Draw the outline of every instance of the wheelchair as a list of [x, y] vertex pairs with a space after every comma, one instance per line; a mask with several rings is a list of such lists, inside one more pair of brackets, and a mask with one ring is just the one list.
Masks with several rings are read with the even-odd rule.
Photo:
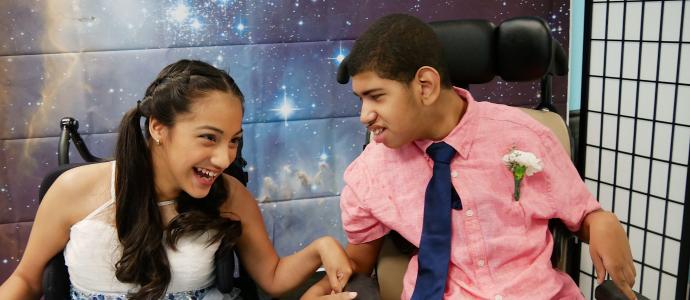
[[[541, 90], [541, 102], [534, 108], [520, 108], [526, 113], [553, 131], [568, 154], [572, 155], [571, 137], [567, 126], [555, 108], [552, 101], [552, 79], [554, 75], [561, 76], [567, 74], [567, 56], [562, 46], [552, 37], [550, 28], [544, 20], [536, 17], [520, 17], [506, 20], [497, 26], [486, 20], [458, 20], [431, 22], [430, 25], [439, 38], [442, 46], [452, 85], [468, 89], [470, 84], [480, 84], [490, 82], [497, 76], [508, 82], [520, 82], [540, 80]], [[417, 248], [393, 231], [385, 237], [374, 274], [379, 285], [379, 290], [382, 300], [400, 299], [404, 274], [411, 256], [416, 252]], [[551, 260], [554, 267], [570, 275], [578, 283], [580, 262], [580, 245], [578, 240], [559, 219], [552, 219], [548, 224], [554, 238], [554, 247]], [[611, 280], [607, 280], [595, 289], [595, 298], [601, 300], [627, 299]], [[338, 73], [338, 81], [341, 83], [349, 81], [348, 75], [342, 63]], [[365, 145], [369, 143], [370, 134], [367, 134]], [[648, 299], [640, 295], [636, 293], [637, 299]]]
[[[78, 132], [79, 122], [69, 116], [60, 121], [61, 131], [58, 149], [58, 168], [44, 177], [39, 190], [39, 201], [41, 200], [54, 181], [64, 172], [75, 167], [87, 164], [108, 161], [106, 159], [95, 156], [89, 150]], [[233, 248], [233, 251], [217, 252], [215, 258], [215, 286], [223, 293], [231, 293], [234, 288], [239, 288], [242, 299], [248, 300], [259, 299], [257, 286], [245, 270], [238, 262], [237, 256]], [[62, 251], [49, 261], [44, 271], [42, 281], [43, 293], [43, 299], [47, 300], [70, 299], [69, 293], [70, 285], [69, 276]], [[243, 169], [247, 162], [241, 156], [242, 142], [241, 140], [238, 149], [238, 154], [235, 160], [224, 172], [236, 178], [246, 186], [248, 179], [248, 173]], [[69, 157], [70, 140], [72, 141], [79, 154], [86, 163], [78, 163], [70, 164]]]

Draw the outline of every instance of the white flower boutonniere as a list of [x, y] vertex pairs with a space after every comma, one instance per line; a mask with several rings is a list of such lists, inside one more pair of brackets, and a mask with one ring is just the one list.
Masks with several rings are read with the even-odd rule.
[[514, 146], [513, 149], [508, 154], [504, 155], [502, 159], [504, 163], [512, 173], [514, 178], [514, 200], [518, 201], [520, 197], [520, 183], [525, 176], [530, 176], [543, 170], [541, 162], [533, 153], [516, 150]]

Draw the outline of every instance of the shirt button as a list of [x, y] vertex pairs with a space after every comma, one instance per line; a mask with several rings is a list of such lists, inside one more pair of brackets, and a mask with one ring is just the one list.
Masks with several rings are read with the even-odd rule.
[[483, 260], [479, 260], [477, 263], [479, 267], [483, 267], [485, 265], [485, 261]]
[[451, 175], [453, 178], [457, 178], [458, 177], [458, 173], [457, 171], [453, 171], [451, 174]]
[[471, 209], [468, 209], [466, 212], [466, 216], [471, 217], [472, 217], [474, 213], [473, 212]]
[[495, 298], [495, 300], [502, 300], [503, 299], [501, 295], [496, 295]]

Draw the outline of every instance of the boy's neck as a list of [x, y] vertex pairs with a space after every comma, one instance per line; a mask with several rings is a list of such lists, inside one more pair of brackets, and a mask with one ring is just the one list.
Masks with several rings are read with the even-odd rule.
[[458, 124], [464, 115], [467, 107], [467, 100], [458, 95], [453, 88], [442, 88], [439, 98], [434, 105], [433, 109], [430, 111], [427, 135], [430, 140], [439, 141], [447, 137]]

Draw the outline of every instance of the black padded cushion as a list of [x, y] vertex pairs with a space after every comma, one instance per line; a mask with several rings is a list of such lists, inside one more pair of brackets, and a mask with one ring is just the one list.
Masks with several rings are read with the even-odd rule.
[[548, 26], [543, 19], [532, 17], [520, 17], [507, 20], [501, 23], [496, 32], [497, 44], [497, 74], [507, 81], [529, 81], [539, 79], [545, 75], [549, 70], [552, 59], [552, 37]]
[[56, 300], [69, 299], [69, 290], [70, 284], [68, 272], [64, 259], [64, 254], [61, 252], [50, 260], [44, 270], [42, 279], [43, 295], [43, 299], [48, 300]]
[[441, 21], [429, 23], [440, 40], [443, 48], [443, 53], [452, 83], [462, 86], [469, 84], [473, 84], [484, 83], [492, 80], [494, 76], [495, 63], [494, 58], [495, 53], [494, 24], [486, 20], [452, 20], [450, 21]]
[[358, 294], [356, 299], [361, 300], [379, 300], [380, 298], [379, 287], [376, 279], [367, 276], [361, 273], [354, 273], [350, 278], [346, 286], [344, 287], [344, 291], [351, 292], [357, 292]]
[[[44, 300], [56, 300], [69, 299], [69, 290], [70, 284], [68, 272], [65, 262], [63, 253], [61, 251], [49, 261], [43, 273], [42, 284], [44, 296]], [[84, 163], [80, 164], [72, 164], [61, 166], [56, 170], [50, 173], [43, 178], [39, 190], [39, 201], [41, 201], [49, 188], [61, 174], [70, 169], [83, 165]]]
[[[453, 85], [467, 88], [471, 84], [479, 84], [489, 82], [497, 75], [506, 81], [531, 81], [540, 79], [547, 74], [562, 75], [567, 74], [567, 56], [562, 46], [552, 38], [549, 26], [543, 19], [536, 17], [517, 17], [503, 21], [498, 27], [487, 20], [468, 19], [432, 22], [429, 24], [437, 35], [441, 44], [444, 58]], [[347, 56], [338, 67], [337, 81], [342, 84], [346, 84], [349, 80]]]
[[[618, 288], [612, 280], [605, 280], [602, 284], [598, 285], [595, 289], [595, 299], [602, 300], [626, 300], [628, 299]], [[637, 292], [633, 291], [637, 299], [638, 300], [649, 300], [648, 298], [642, 295]]]
[[553, 40], [553, 59], [551, 71], [554, 75], [562, 76], [567, 75], [568, 71], [568, 58], [563, 47], [557, 40]]
[[347, 67], [348, 61], [349, 56], [348, 56], [341, 62], [337, 70], [337, 72], [336, 79], [338, 83], [343, 84], [347, 84], [349, 81], [349, 76], [350, 78], [349, 72]]

